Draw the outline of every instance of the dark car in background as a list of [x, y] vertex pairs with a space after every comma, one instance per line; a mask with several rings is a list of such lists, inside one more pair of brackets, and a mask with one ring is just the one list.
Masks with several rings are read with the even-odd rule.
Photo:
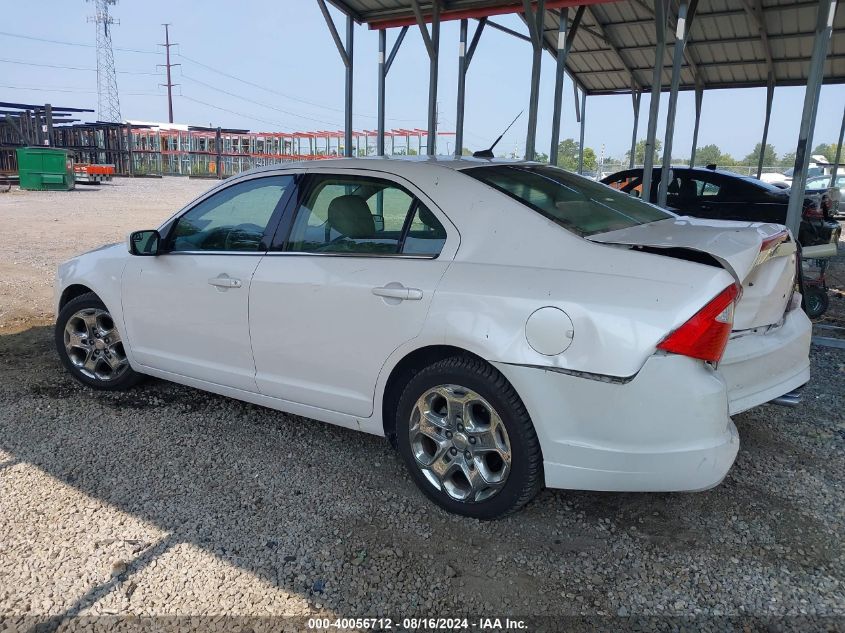
[[[714, 168], [673, 167], [670, 171], [670, 180], [667, 191], [667, 207], [674, 212], [695, 217], [785, 224], [790, 191], [753, 178]], [[805, 198], [798, 240], [805, 247], [837, 242], [841, 233], [841, 227], [833, 218], [833, 210], [825, 203], [824, 191], [808, 191]], [[621, 171], [606, 177], [600, 182], [637, 197], [641, 197], [643, 169], [639, 168]], [[662, 170], [655, 167], [653, 174], [650, 201], [655, 204]]]

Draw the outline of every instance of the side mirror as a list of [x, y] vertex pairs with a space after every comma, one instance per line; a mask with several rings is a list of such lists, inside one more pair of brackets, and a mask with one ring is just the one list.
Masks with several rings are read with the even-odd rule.
[[157, 230], [143, 230], [133, 232], [129, 235], [128, 242], [128, 249], [131, 255], [138, 256], [154, 256], [158, 255], [161, 242], [161, 236]]

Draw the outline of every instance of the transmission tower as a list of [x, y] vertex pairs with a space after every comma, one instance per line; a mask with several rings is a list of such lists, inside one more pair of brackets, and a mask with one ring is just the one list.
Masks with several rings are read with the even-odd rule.
[[111, 122], [122, 122], [111, 35], [111, 26], [120, 22], [111, 17], [108, 6], [116, 4], [117, 0], [86, 0], [95, 3], [95, 16], [88, 16], [88, 21], [96, 24], [97, 79], [98, 105], [98, 116], [100, 120]]

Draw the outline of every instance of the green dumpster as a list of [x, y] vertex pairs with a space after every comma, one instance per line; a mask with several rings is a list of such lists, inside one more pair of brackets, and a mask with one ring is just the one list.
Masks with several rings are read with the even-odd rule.
[[21, 189], [30, 190], [72, 190], [75, 186], [73, 162], [67, 150], [50, 147], [25, 147], [16, 149]]

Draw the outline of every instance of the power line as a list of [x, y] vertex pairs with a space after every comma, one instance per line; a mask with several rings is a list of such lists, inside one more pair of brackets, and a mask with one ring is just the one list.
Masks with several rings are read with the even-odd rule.
[[[98, 91], [80, 89], [69, 87], [43, 87], [31, 86], [9, 85], [0, 85], [0, 88], [22, 90], [26, 90], [44, 92], [58, 92], [69, 93], [92, 94], [96, 94]], [[161, 96], [161, 93], [145, 92], [129, 92], [125, 93], [122, 93], [130, 96]]]
[[[51, 64], [33, 62], [29, 62], [21, 60], [4, 59], [0, 59], [0, 62], [20, 65], [68, 70], [83, 71], [89, 71], [96, 72], [96, 68], [71, 66]], [[137, 71], [116, 71], [120, 74], [141, 75], [159, 76], [160, 73]]]
[[[89, 48], [96, 48], [96, 46], [90, 44], [75, 42], [71, 42], [18, 34], [0, 31], [0, 35], [16, 38], [55, 44]], [[158, 51], [154, 51], [128, 48], [114, 47], [114, 50], [125, 52], [129, 52], [145, 54], [158, 54]]]
[[181, 93], [180, 97], [199, 104], [219, 110], [242, 117], [281, 127], [291, 131], [292, 129], [285, 125], [277, 121], [268, 120], [225, 108], [189, 97]]
[[[290, 95], [265, 86], [228, 73], [209, 65], [189, 57], [180, 52], [176, 54], [183, 59], [191, 63], [202, 67], [210, 71], [258, 89], [307, 105], [324, 109], [335, 112], [344, 113], [344, 110], [314, 102]], [[393, 121], [416, 122], [420, 120], [419, 118], [404, 118], [390, 117]], [[365, 114], [356, 112], [355, 116], [366, 118], [377, 119], [376, 115]]]
[[336, 127], [343, 127], [339, 123], [315, 118], [304, 115], [297, 114], [271, 105], [250, 99], [236, 93], [230, 92], [207, 83], [188, 76], [183, 73], [181, 77], [191, 82], [199, 84], [217, 92], [240, 99], [249, 103], [263, 107], [291, 116]]

